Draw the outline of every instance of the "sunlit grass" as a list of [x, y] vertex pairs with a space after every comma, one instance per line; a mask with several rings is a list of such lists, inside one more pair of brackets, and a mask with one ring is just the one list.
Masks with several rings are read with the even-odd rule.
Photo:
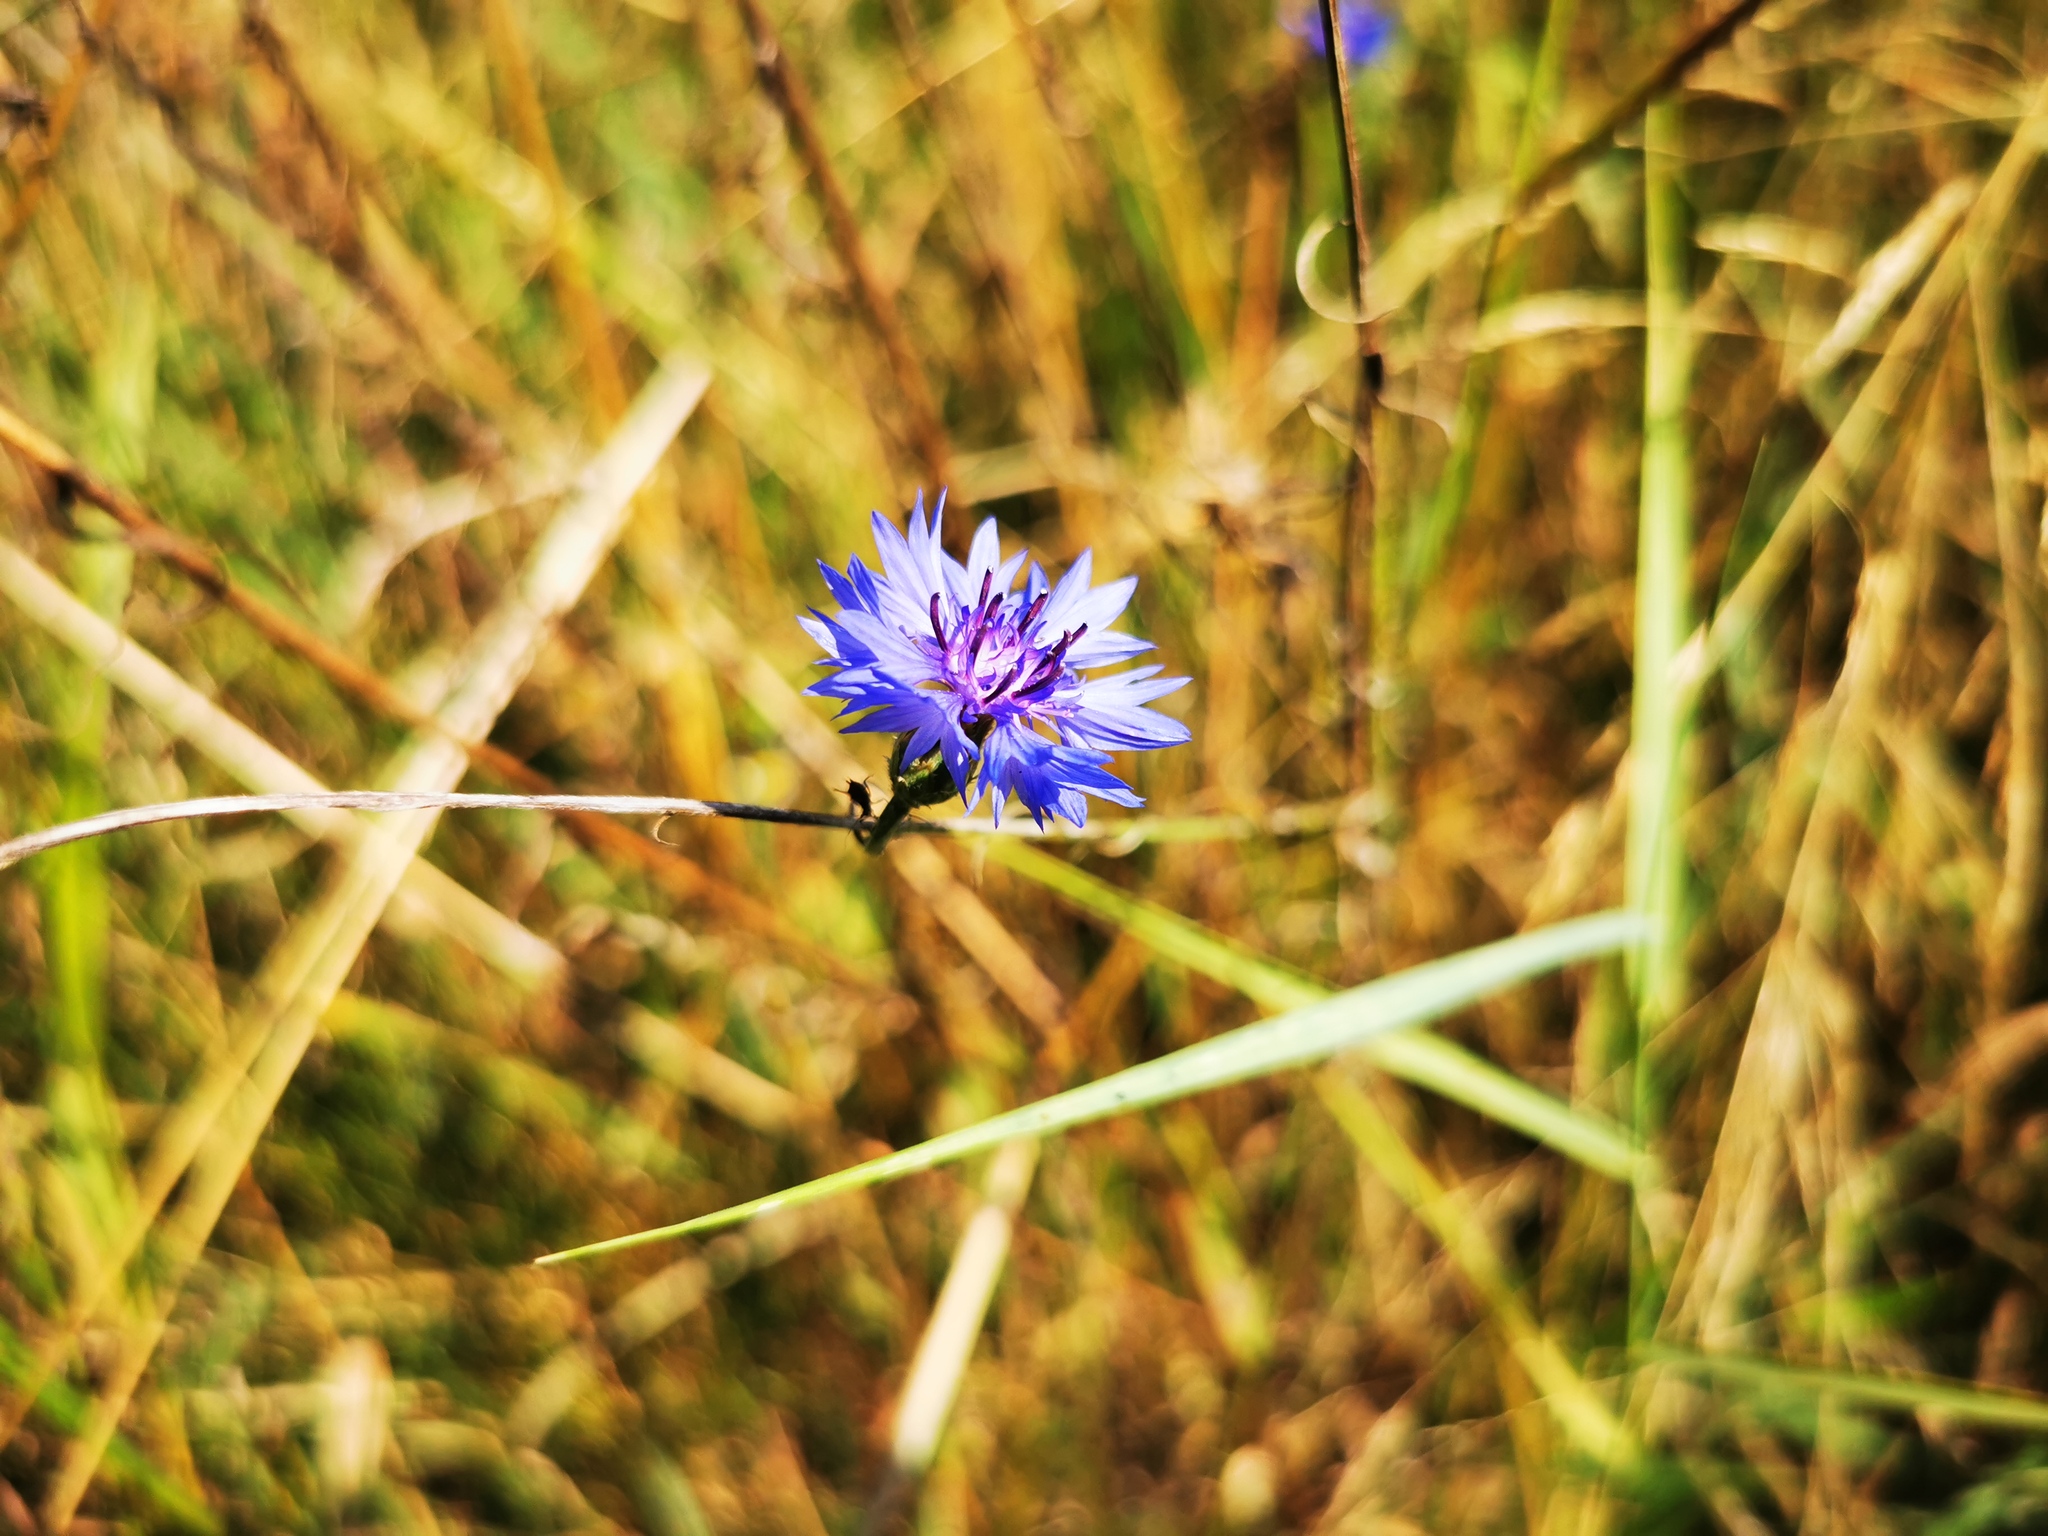
[[[8, 513], [0, 544], [0, 841], [108, 809], [241, 793], [293, 797], [282, 817], [138, 825], [0, 871], [0, 1525], [46, 1529], [1243, 1530], [2018, 1530], [2034, 1517], [2043, 1376], [2041, 710], [2044, 34], [2028, 5], [1406, 6], [1351, 84], [1367, 251], [1362, 313], [1345, 279], [1344, 172], [1309, 12], [1136, 0], [265, 5], [27, 9], [1, 32], [0, 361]], [[1119, 761], [1148, 805], [1071, 833], [955, 819], [870, 861], [843, 828], [537, 814], [494, 801], [380, 818], [307, 798], [329, 788], [741, 801], [838, 818], [887, 745], [832, 732], [796, 618], [885, 512], [937, 481], [1047, 562], [1140, 577], [1132, 626], [1180, 673], [1192, 746]], [[1362, 410], [1361, 318], [1385, 378]]]

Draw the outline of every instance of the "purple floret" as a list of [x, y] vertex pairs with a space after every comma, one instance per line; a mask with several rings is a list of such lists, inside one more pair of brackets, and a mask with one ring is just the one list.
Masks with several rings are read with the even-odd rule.
[[1085, 826], [1087, 795], [1135, 808], [1144, 802], [1108, 769], [1110, 751], [1179, 745], [1190, 738], [1186, 726], [1145, 706], [1188, 682], [1151, 665], [1100, 678], [1081, 675], [1151, 650], [1149, 643], [1111, 630], [1135, 590], [1135, 577], [1092, 587], [1092, 552], [1084, 552], [1055, 586], [1034, 562], [1016, 587], [1025, 554], [1002, 558], [995, 520], [981, 523], [964, 566], [940, 547], [943, 491], [928, 526], [921, 492], [910, 517], [907, 537], [876, 512], [872, 521], [882, 571], [872, 572], [855, 556], [844, 573], [819, 563], [839, 612], [799, 620], [827, 653], [821, 664], [835, 670], [807, 692], [846, 701], [842, 714], [868, 712], [846, 730], [907, 734], [906, 763], [938, 747], [969, 811], [987, 794], [998, 819], [1005, 799], [1013, 793], [1042, 828], [1048, 814]]

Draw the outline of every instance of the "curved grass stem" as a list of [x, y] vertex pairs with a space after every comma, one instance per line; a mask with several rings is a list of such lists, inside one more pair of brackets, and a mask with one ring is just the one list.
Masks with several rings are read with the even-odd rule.
[[352, 810], [382, 813], [452, 809], [503, 809], [632, 815], [716, 817], [818, 827], [870, 835], [877, 827], [876, 819], [741, 803], [660, 796], [549, 794], [530, 795], [350, 790], [209, 797], [114, 810], [24, 835], [0, 845], [0, 870], [47, 850], [146, 825], [271, 811]]

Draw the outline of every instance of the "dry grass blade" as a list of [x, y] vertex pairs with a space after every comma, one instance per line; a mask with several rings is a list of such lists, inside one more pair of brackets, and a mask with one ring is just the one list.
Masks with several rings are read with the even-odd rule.
[[[1625, 886], [1630, 906], [1648, 918], [1654, 936], [1632, 956], [1631, 989], [1636, 1008], [1630, 1127], [1639, 1144], [1654, 1154], [1662, 1145], [1661, 1111], [1669, 1091], [1653, 1071], [1652, 1049], [1660, 1032], [1690, 1002], [1685, 912], [1690, 876], [1682, 829], [1691, 794], [1686, 772], [1691, 719], [1685, 697], [1664, 685], [1688, 632], [1693, 541], [1693, 466], [1685, 417], [1692, 390], [1695, 344], [1689, 326], [1683, 195], [1683, 121], [1676, 103], [1659, 101], [1645, 115], [1644, 244], [1647, 272], [1642, 465], [1638, 521]], [[1630, 1336], [1653, 1329], [1663, 1290], [1645, 1221], [1646, 1249], [1631, 1262]], [[1662, 1191], [1639, 1186], [1637, 1203], [1658, 1200]]]
[[629, 1010], [621, 1028], [622, 1048], [657, 1078], [713, 1106], [736, 1121], [764, 1135], [783, 1136], [805, 1128], [819, 1119], [817, 1112], [791, 1092], [763, 1078], [702, 1043], [672, 1023], [639, 1008]]
[[[168, 1305], [212, 1228], [324, 1013], [433, 823], [431, 813], [413, 812], [401, 825], [380, 824], [361, 841], [325, 895], [275, 950], [255, 982], [256, 1008], [238, 1024], [230, 1054], [208, 1066], [175, 1117], [176, 1134], [160, 1133], [144, 1174], [146, 1195], [127, 1239], [102, 1258], [102, 1274], [112, 1279], [136, 1249], [148, 1222], [190, 1165], [191, 1175], [162, 1232], [173, 1280], [163, 1311], [123, 1330], [119, 1362], [45, 1498], [45, 1519], [59, 1529], [67, 1527], [165, 1327]], [[653, 378], [615, 434], [579, 476], [576, 491], [529, 556], [522, 579], [474, 638], [438, 714], [449, 735], [483, 736], [528, 668], [550, 628], [579, 596], [622, 529], [631, 499], [702, 396], [708, 377], [693, 360], [676, 360]], [[395, 773], [399, 789], [439, 790], [466, 770], [467, 756], [442, 736], [416, 744]], [[99, 1308], [100, 1295], [87, 1292], [73, 1299], [71, 1323], [41, 1355], [52, 1364], [69, 1353], [71, 1330]]]
[[1969, 274], [1984, 245], [2005, 225], [2042, 149], [2042, 127], [2048, 124], [2048, 85], [2041, 88], [1957, 232], [1926, 279], [1876, 367], [1827, 443], [1826, 449], [1781, 516], [1768, 541], [1701, 631], [1697, 631], [1674, 665], [1673, 685], [1696, 691], [1729, 654], [1750, 637], [1766, 609], [1800, 562], [1815, 524], [1833, 510], [1852, 510], [1877, 450], [1896, 419], [1940, 329], [1967, 286]]
[[[791, 1530], [1651, 1530], [2016, 1530], [2039, 1501], [2048, 1109], [2041, 1023], [2039, 405], [2046, 399], [2040, 28], [2012, 2], [1640, 6], [1013, 0], [245, 3], [190, 9], [26, 5], [0, 35], [0, 502], [0, 848], [43, 850], [0, 876], [0, 1317], [0, 1397], [35, 1419], [0, 1448], [0, 1528]], [[955, 815], [867, 860], [845, 785], [879, 786], [887, 740], [837, 734], [794, 617], [934, 473], [1010, 553], [1137, 584], [1117, 630], [1155, 644], [1192, 744], [1110, 760], [1144, 807], [1052, 829]], [[660, 358], [686, 354], [716, 379], [656, 471], [592, 522], [577, 468]], [[762, 1196], [785, 1205], [724, 1234], [538, 1270], [531, 1258]], [[1031, 1179], [884, 1178], [969, 1151], [1014, 1174], [1038, 1134]], [[1355, 290], [1323, 246], [1345, 216], [1376, 246]], [[1369, 434], [1357, 429], [1362, 323], [1387, 372]], [[1437, 979], [1425, 1026], [1373, 1034], [1418, 975]], [[644, 827], [587, 807], [731, 809]], [[1505, 952], [1531, 984], [1472, 990]], [[1345, 488], [1371, 456], [1371, 533]]]
[[1615, 132], [1677, 86], [1702, 59], [1723, 46], [1762, 9], [1762, 0], [1738, 0], [1713, 18], [1701, 24], [1603, 113], [1594, 125], [1569, 146], [1555, 152], [1515, 185], [1510, 195], [1508, 222], [1533, 207], [1614, 137]]
[[2042, 843], [2048, 832], [2048, 606], [2044, 606], [2041, 560], [2041, 519], [2035, 487], [2029, 483], [2023, 411], [2012, 356], [2010, 311], [2004, 299], [2002, 252], [1987, 249], [1970, 274], [1970, 299], [1984, 401], [2011, 681], [2008, 694], [2009, 750], [2004, 774], [2005, 874], [1986, 934], [1986, 1006], [2003, 1013], [2029, 992], [2042, 894]]
[[1373, 1169], [1418, 1216], [1459, 1266], [1565, 1433], [1598, 1463], [1621, 1472], [1638, 1459], [1642, 1452], [1609, 1406], [1591, 1389], [1533, 1317], [1506, 1274], [1488, 1238], [1452, 1193], [1447, 1191], [1362, 1088], [1334, 1069], [1317, 1077], [1319, 1097]]
[[[261, 794], [288, 797], [319, 796], [328, 793], [312, 776], [85, 606], [10, 542], [0, 538], [0, 592], [123, 691], [228, 773]], [[442, 928], [530, 988], [545, 988], [559, 979], [562, 959], [551, 948], [424, 861], [412, 862], [389, 915], [415, 930]], [[301, 824], [312, 833], [352, 846], [363, 829], [353, 818], [300, 809]]]
[[1839, 367], [1868, 337], [1894, 303], [1943, 251], [1959, 220], [1967, 214], [1982, 187], [1977, 177], [1967, 176], [1950, 181], [1926, 203], [1909, 224], [1865, 263], [1855, 286], [1829, 330], [1799, 366], [1798, 382], [1806, 385]]

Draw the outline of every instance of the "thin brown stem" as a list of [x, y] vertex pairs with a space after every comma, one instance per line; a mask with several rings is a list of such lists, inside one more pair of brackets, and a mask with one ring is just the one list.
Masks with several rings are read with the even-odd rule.
[[1628, 92], [1618, 99], [1584, 135], [1552, 155], [1510, 187], [1505, 224], [1511, 226], [1591, 158], [1605, 149], [1618, 129], [1642, 114], [1646, 107], [1675, 86], [1694, 65], [1729, 41], [1760, 9], [1765, 0], [1736, 0], [1728, 9], [1687, 36]]
[[51, 172], [66, 139], [86, 83], [97, 60], [100, 37], [112, 20], [120, 0], [102, 0], [88, 18], [81, 10], [79, 17], [80, 32], [69, 56], [66, 75], [49, 107], [41, 149], [29, 166], [0, 232], [0, 258], [11, 254], [24, 236], [48, 187]]
[[781, 115], [793, 146], [804, 164], [825, 217], [828, 238], [853, 287], [856, 300], [885, 353], [908, 423], [910, 436], [923, 470], [936, 487], [950, 483], [952, 454], [939, 410], [890, 292], [876, 274], [843, 187], [833, 167], [807, 86], [790, 60], [760, 0], [736, 0], [752, 46], [758, 79]]
[[1279, 328], [1288, 206], [1294, 180], [1293, 148], [1297, 135], [1298, 70], [1290, 62], [1250, 113], [1251, 163], [1246, 186], [1237, 306], [1233, 321], [1229, 369], [1233, 399], [1249, 400], [1270, 369]]
[[1347, 60], [1336, 0], [1319, 0], [1350, 236], [1347, 246], [1351, 299], [1360, 319], [1357, 329], [1359, 363], [1340, 537], [1340, 589], [1344, 608], [1342, 669], [1347, 688], [1347, 751], [1354, 786], [1362, 786], [1370, 773], [1370, 726], [1373, 528], [1376, 509], [1372, 458], [1373, 412], [1382, 370], [1373, 324], [1364, 301], [1371, 260], [1371, 244], [1366, 228]]

